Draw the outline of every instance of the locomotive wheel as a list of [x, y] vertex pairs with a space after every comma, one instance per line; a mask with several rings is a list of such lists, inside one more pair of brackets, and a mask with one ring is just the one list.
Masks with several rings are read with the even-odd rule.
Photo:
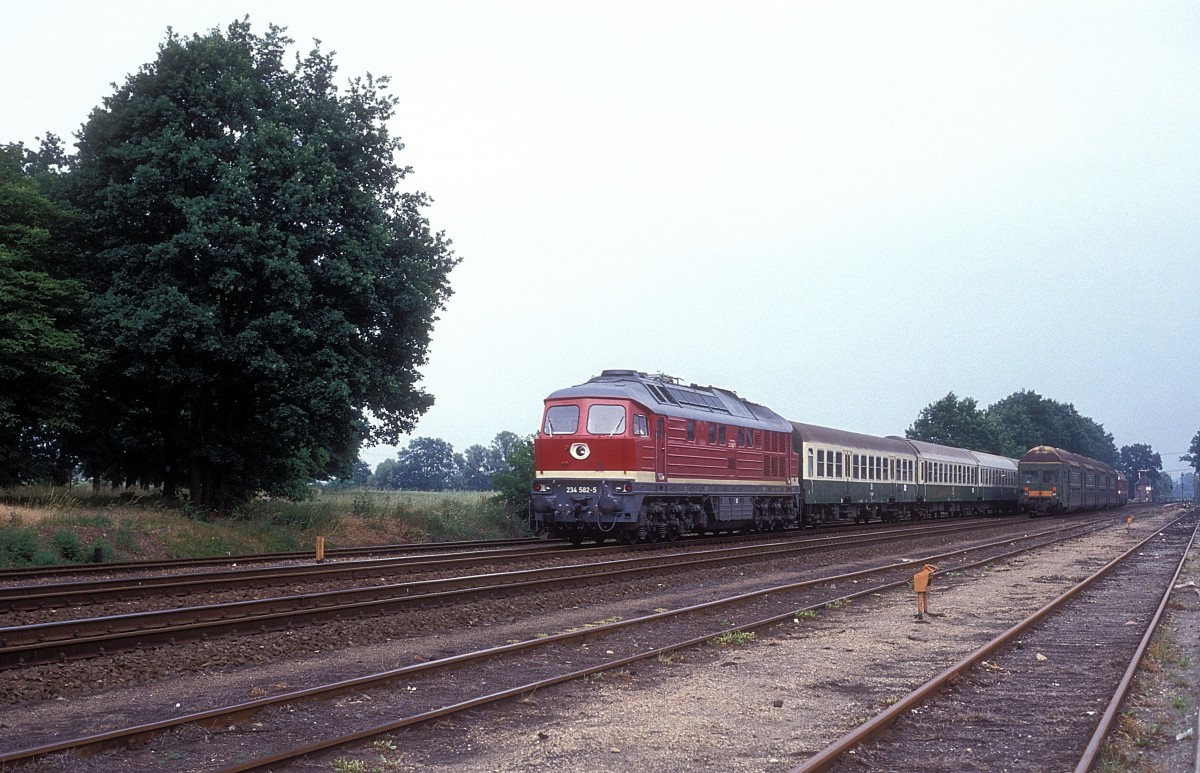
[[581, 545], [583, 541], [583, 535], [576, 532], [570, 535], [569, 539], [572, 545], [577, 547]]

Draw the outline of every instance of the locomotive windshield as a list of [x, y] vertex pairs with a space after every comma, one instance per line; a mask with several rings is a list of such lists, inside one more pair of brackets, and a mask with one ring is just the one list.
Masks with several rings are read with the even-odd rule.
[[545, 435], [566, 434], [574, 434], [578, 431], [580, 410], [578, 405], [558, 405], [547, 408], [543, 431]]
[[589, 434], [598, 435], [617, 435], [625, 432], [626, 422], [625, 410], [624, 406], [596, 404], [590, 407], [588, 411], [587, 430]]

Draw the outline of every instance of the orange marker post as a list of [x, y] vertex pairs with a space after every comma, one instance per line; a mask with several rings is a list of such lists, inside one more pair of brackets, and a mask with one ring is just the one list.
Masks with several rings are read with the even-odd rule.
[[1132, 525], [1134, 521], [1134, 516], [1131, 514], [1127, 516], [1127, 527], [1133, 526]]
[[934, 565], [930, 564], [925, 564], [921, 570], [914, 574], [913, 579], [913, 587], [917, 597], [917, 620], [924, 620], [924, 614], [928, 612], [927, 595], [931, 581], [931, 575], [939, 569]]
[[316, 539], [316, 562], [320, 563], [324, 561], [325, 541], [323, 536], [318, 536]]

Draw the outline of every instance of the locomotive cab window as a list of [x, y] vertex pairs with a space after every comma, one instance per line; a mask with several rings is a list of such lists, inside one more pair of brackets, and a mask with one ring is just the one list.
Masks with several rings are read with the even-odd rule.
[[559, 405], [552, 406], [547, 409], [543, 431], [545, 435], [568, 434], [574, 434], [578, 431], [580, 408], [576, 405]]
[[588, 433], [594, 435], [607, 435], [611, 436], [625, 433], [626, 426], [626, 414], [624, 406], [597, 404], [591, 406], [588, 411], [587, 426]]
[[636, 436], [649, 436], [647, 416], [641, 414], [635, 414], [633, 422], [633, 434]]

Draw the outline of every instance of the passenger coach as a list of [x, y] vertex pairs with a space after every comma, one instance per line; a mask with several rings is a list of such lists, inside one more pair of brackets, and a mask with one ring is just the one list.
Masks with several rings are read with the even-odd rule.
[[808, 424], [792, 422], [795, 443], [801, 455], [805, 523], [811, 525], [846, 520], [867, 521], [877, 517], [883, 522], [943, 515], [1008, 513], [1017, 511], [1017, 462], [1013, 459], [894, 436], [879, 437]]

